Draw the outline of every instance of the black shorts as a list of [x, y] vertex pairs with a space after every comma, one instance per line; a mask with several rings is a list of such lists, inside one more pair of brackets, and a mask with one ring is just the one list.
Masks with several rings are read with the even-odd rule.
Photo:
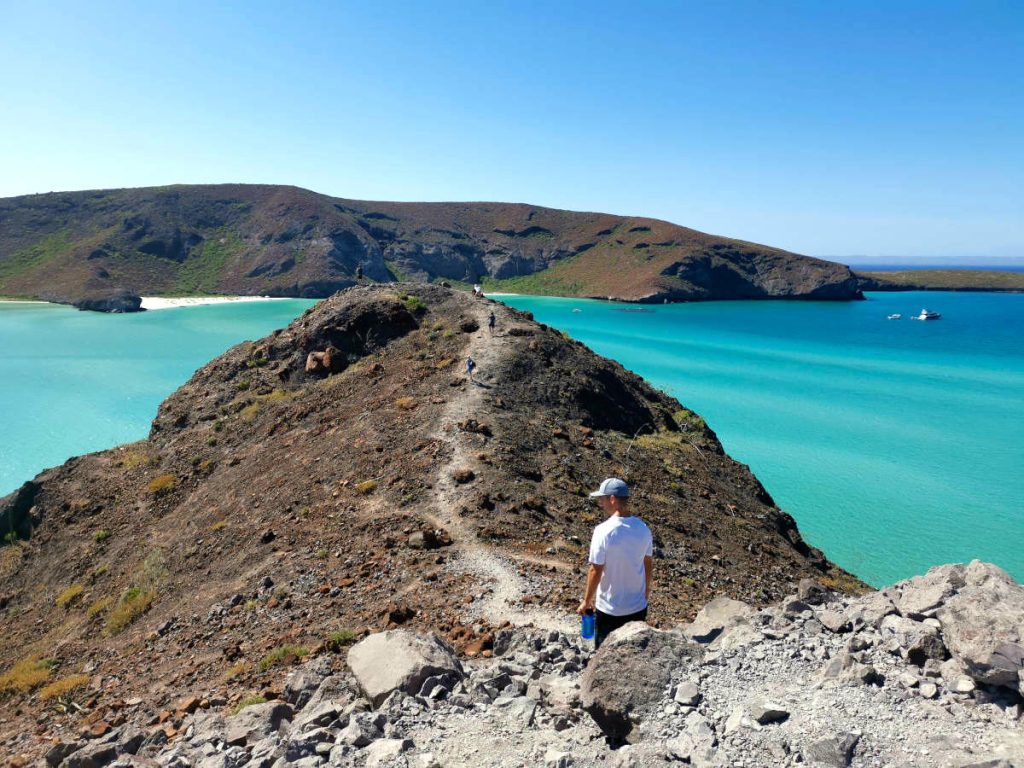
[[640, 611], [632, 614], [621, 616], [617, 616], [604, 613], [599, 610], [595, 610], [595, 650], [599, 647], [610, 633], [630, 622], [637, 621], [646, 621], [647, 609], [646, 607]]

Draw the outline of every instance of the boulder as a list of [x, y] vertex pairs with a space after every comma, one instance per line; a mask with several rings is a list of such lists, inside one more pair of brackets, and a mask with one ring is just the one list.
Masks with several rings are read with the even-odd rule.
[[382, 766], [392, 766], [398, 757], [414, 746], [410, 739], [387, 738], [375, 741], [363, 750], [366, 760], [365, 764], [366, 768], [378, 768]]
[[348, 663], [360, 687], [374, 706], [378, 706], [393, 691], [400, 690], [410, 695], [417, 694], [427, 677], [448, 673], [461, 679], [465, 677], [462, 667], [451, 648], [434, 635], [419, 635], [403, 630], [391, 630], [368, 636], [351, 648], [347, 656]]
[[124, 313], [141, 311], [142, 298], [128, 289], [116, 290], [98, 291], [71, 301], [72, 305], [81, 310], [111, 313]]
[[851, 622], [843, 612], [830, 609], [817, 612], [816, 617], [826, 629], [834, 633], [838, 633], [848, 631], [851, 627]]
[[682, 627], [684, 633], [693, 641], [701, 644], [722, 643], [726, 636], [737, 631], [743, 634], [752, 629], [752, 621], [756, 613], [755, 609], [745, 603], [726, 597], [718, 597], [706, 604], [698, 613], [693, 622]]
[[853, 601], [847, 611], [847, 615], [856, 629], [866, 626], [874, 628], [878, 628], [885, 616], [895, 613], [897, 609], [890, 596], [881, 591], [875, 591], [862, 596]]
[[803, 750], [804, 761], [813, 766], [830, 766], [836, 768], [846, 768], [850, 764], [854, 750], [860, 737], [857, 733], [842, 732], [834, 736], [816, 741]]
[[100, 768], [107, 765], [117, 757], [117, 750], [115, 744], [108, 742], [96, 743], [88, 745], [68, 756], [59, 764], [61, 768]]
[[[935, 613], [942, 625], [942, 636], [948, 649], [963, 665], [969, 675], [978, 682], [1020, 690], [1021, 672], [1024, 667], [1024, 589], [1003, 570], [994, 565], [975, 560], [957, 572], [963, 579], [955, 594], [946, 597]], [[958, 567], [945, 566], [929, 571], [929, 577], [935, 572]]]
[[240, 745], [251, 744], [266, 738], [278, 732], [284, 722], [293, 720], [293, 708], [282, 700], [247, 706], [237, 714], [227, 718], [224, 736], [226, 742], [230, 745]]
[[308, 662], [289, 674], [285, 681], [282, 699], [300, 709], [307, 704], [322, 682], [331, 672], [331, 663], [326, 657], [319, 657]]
[[891, 597], [898, 612], [905, 617], [918, 620], [934, 615], [938, 608], [944, 604], [948, 598], [956, 594], [965, 583], [966, 566], [959, 563], [932, 568], [925, 575], [916, 577], [900, 582], [885, 590], [886, 594]]
[[704, 716], [696, 712], [691, 712], [685, 720], [683, 731], [676, 737], [669, 740], [664, 744], [670, 756], [681, 761], [687, 761], [694, 766], [702, 766], [714, 763], [716, 740], [715, 731]]
[[827, 687], [839, 685], [858, 685], [878, 683], [882, 680], [873, 665], [860, 662], [848, 652], [842, 651], [827, 662], [818, 675], [816, 683], [819, 687]]
[[386, 720], [383, 715], [365, 712], [352, 714], [347, 725], [338, 736], [338, 743], [342, 743], [357, 747], [363, 747], [380, 738], [383, 734], [382, 730]]
[[612, 633], [590, 661], [581, 679], [581, 698], [583, 706], [606, 735], [614, 739], [630, 738], [635, 726], [654, 712], [671, 680], [672, 672], [688, 660], [699, 659], [700, 649], [681, 633], [657, 630], [642, 622], [632, 622]]
[[829, 589], [814, 579], [808, 578], [804, 578], [799, 581], [797, 597], [805, 603], [814, 606], [819, 606], [832, 601], [836, 599], [834, 593]]
[[938, 631], [933, 625], [895, 614], [884, 616], [879, 626], [882, 639], [890, 638], [896, 641], [902, 654], [907, 661], [918, 666], [923, 666], [929, 657], [941, 661], [946, 658], [946, 650]]

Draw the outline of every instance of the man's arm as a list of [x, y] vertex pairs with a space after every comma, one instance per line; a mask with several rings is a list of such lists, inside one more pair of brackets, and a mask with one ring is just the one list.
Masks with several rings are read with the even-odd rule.
[[650, 598], [651, 585], [652, 581], [653, 561], [652, 557], [648, 555], [644, 557], [645, 583], [645, 599], [649, 600]]
[[589, 567], [584, 598], [578, 607], [577, 612], [582, 615], [589, 609], [593, 609], [595, 605], [596, 592], [605, 566], [591, 563]]

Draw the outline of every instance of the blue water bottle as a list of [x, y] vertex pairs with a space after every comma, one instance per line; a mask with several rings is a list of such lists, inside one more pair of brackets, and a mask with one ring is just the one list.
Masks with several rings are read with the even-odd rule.
[[595, 614], [593, 609], [589, 609], [582, 615], [581, 628], [581, 637], [586, 640], [594, 639], [595, 633]]

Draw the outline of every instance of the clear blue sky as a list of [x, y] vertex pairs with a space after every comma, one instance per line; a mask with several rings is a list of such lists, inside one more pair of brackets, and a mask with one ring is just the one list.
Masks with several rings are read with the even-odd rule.
[[774, 2], [582, 3], [484, 2], [60, 2], [0, 0], [0, 196], [57, 190], [233, 181], [292, 184], [343, 197], [396, 200], [496, 200], [659, 217], [696, 228], [819, 255], [918, 255], [1024, 256], [1024, 2], [966, 2]]

